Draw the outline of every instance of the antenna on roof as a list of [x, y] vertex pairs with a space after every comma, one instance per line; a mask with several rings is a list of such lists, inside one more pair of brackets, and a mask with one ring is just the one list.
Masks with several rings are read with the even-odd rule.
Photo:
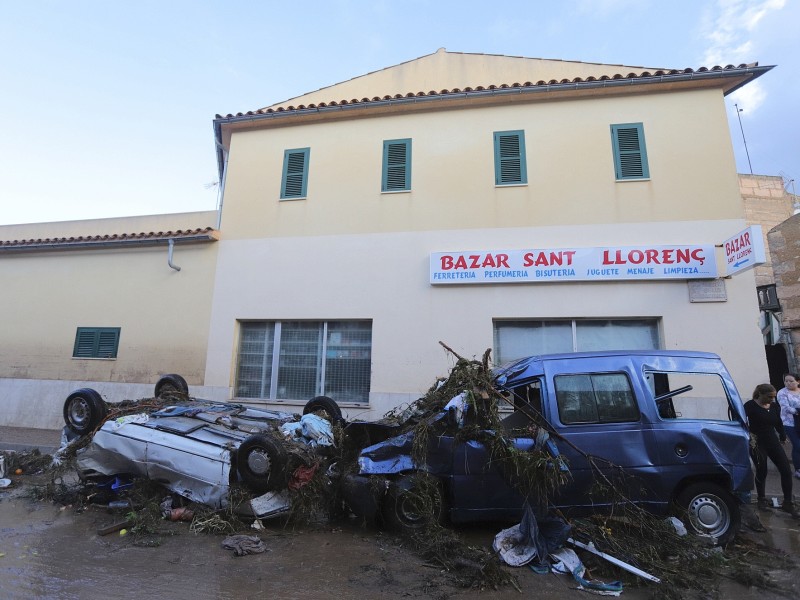
[[745, 151], [747, 156], [748, 164], [750, 169], [750, 173], [752, 176], [753, 171], [746, 142], [745, 135], [743, 130], [741, 118], [740, 113], [744, 111], [738, 107], [738, 103], [733, 106], [735, 106], [743, 139]]
[[795, 192], [794, 191], [795, 187], [794, 185], [795, 181], [792, 177], [783, 171], [780, 171], [779, 174], [782, 179], [783, 184], [786, 189], [791, 185], [792, 189], [792, 193], [794, 196]]
[[800, 203], [795, 192], [795, 180], [788, 175], [784, 171], [780, 171], [779, 174], [781, 177], [786, 193], [791, 185], [791, 194], [793, 198], [793, 204], [794, 214], [800, 213]]

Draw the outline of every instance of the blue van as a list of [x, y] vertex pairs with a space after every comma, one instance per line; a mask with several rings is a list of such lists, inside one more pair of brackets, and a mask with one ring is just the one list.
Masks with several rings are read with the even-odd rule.
[[[537, 443], [531, 436], [519, 435], [531, 421], [545, 424], [570, 470], [568, 481], [549, 501], [566, 514], [585, 514], [609, 509], [620, 493], [655, 515], [680, 514], [693, 532], [727, 543], [737, 533], [741, 522], [741, 498], [752, 490], [753, 477], [749, 455], [749, 438], [743, 404], [732, 378], [717, 354], [686, 351], [605, 351], [534, 356], [521, 359], [496, 371], [495, 386], [515, 408], [502, 420], [515, 447], [525, 451]], [[355, 513], [369, 518], [380, 515], [391, 524], [407, 528], [424, 526], [423, 516], [413, 502], [404, 502], [417, 471], [423, 471], [438, 481], [437, 505], [452, 522], [521, 519], [525, 500], [491, 462], [487, 447], [474, 439], [466, 440], [445, 432], [429, 447], [424, 466], [415, 464], [412, 458], [413, 435], [406, 433], [363, 448], [358, 457], [359, 471], [345, 477], [345, 499]], [[620, 488], [605, 497], [595, 484], [598, 469]]]

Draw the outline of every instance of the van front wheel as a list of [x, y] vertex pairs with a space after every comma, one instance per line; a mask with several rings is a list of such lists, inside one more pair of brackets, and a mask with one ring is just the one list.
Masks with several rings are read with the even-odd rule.
[[439, 480], [434, 477], [421, 473], [402, 477], [390, 483], [386, 492], [382, 507], [384, 523], [392, 530], [402, 533], [411, 533], [442, 523], [445, 512], [442, 486]]
[[741, 513], [738, 501], [728, 492], [719, 485], [711, 483], [696, 483], [690, 485], [679, 494], [677, 501], [684, 514], [684, 521], [690, 532], [700, 535], [715, 537], [718, 544], [724, 545], [731, 541], [739, 530], [741, 522]]

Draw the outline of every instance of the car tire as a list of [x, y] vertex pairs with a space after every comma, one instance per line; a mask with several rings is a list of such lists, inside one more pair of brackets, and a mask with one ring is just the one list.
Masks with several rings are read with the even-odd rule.
[[159, 398], [162, 394], [173, 393], [188, 395], [188, 386], [184, 378], [177, 374], [166, 374], [159, 379], [155, 386], [154, 397]]
[[688, 486], [678, 495], [677, 502], [681, 510], [684, 522], [688, 530], [695, 534], [715, 537], [719, 545], [724, 545], [731, 541], [739, 530], [741, 523], [741, 512], [738, 501], [728, 492], [719, 485], [712, 483], [696, 483]]
[[64, 402], [63, 415], [67, 427], [80, 436], [88, 434], [94, 430], [101, 424], [108, 414], [107, 406], [98, 392], [90, 388], [81, 388], [71, 393]]
[[441, 482], [433, 476], [419, 475], [411, 475], [402, 477], [390, 483], [382, 503], [381, 510], [384, 524], [391, 530], [406, 533], [413, 533], [437, 523], [441, 524], [444, 517], [444, 498]]
[[305, 406], [303, 412], [304, 415], [321, 411], [325, 413], [325, 417], [333, 424], [339, 424], [343, 422], [343, 418], [341, 410], [337, 403], [332, 398], [325, 396], [318, 396], [308, 401]]
[[254, 434], [245, 439], [239, 447], [236, 458], [237, 470], [244, 483], [254, 491], [262, 493], [278, 490], [285, 488], [288, 480], [287, 457], [286, 451], [280, 442], [264, 434]]

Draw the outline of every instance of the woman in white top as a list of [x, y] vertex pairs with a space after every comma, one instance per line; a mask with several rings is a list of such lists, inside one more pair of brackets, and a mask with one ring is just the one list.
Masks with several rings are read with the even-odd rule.
[[795, 414], [800, 414], [800, 376], [792, 373], [786, 373], [783, 380], [785, 387], [778, 392], [777, 399], [780, 406], [780, 414], [787, 437], [790, 439], [792, 447], [791, 458], [796, 478], [800, 478], [800, 433], [795, 429], [794, 420]]

